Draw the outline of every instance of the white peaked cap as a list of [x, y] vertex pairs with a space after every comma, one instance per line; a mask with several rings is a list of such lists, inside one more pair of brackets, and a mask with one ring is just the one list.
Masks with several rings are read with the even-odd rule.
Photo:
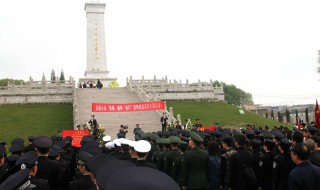
[[136, 141], [134, 141], [130, 140], [129, 142], [129, 146], [134, 148], [136, 143]]
[[121, 144], [125, 145], [129, 145], [129, 140], [128, 140], [124, 138], [120, 138], [119, 141]]
[[149, 152], [151, 149], [151, 145], [148, 141], [144, 140], [141, 140], [137, 141], [134, 147], [134, 149], [137, 151], [135, 152], [145, 153]]
[[111, 140], [111, 136], [104, 136], [103, 139], [104, 142], [107, 142]]
[[113, 149], [114, 147], [114, 143], [113, 142], [109, 142], [105, 144], [105, 147], [109, 149]]
[[113, 143], [118, 146], [121, 146], [120, 140], [119, 139], [115, 139], [114, 141], [113, 139]]

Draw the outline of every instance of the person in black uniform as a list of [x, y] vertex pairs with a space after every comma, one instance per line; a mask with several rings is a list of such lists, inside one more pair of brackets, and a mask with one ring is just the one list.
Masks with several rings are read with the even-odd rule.
[[95, 119], [95, 115], [92, 115], [92, 117], [88, 123], [89, 123], [92, 128], [96, 128], [97, 126], [97, 120]]
[[162, 125], [162, 132], [166, 131], [168, 117], [167, 117], [165, 112], [163, 112], [163, 116], [161, 117], [160, 121]]
[[39, 136], [34, 139], [33, 142], [35, 146], [35, 149], [38, 155], [38, 169], [35, 178], [42, 180], [47, 180], [49, 184], [51, 190], [56, 190], [60, 186], [61, 178], [59, 174], [60, 172], [58, 163], [53, 161], [48, 158], [49, 151], [51, 146], [52, 146], [52, 142], [50, 138], [45, 136]]
[[71, 182], [69, 186], [69, 190], [87, 190], [92, 188], [96, 186], [95, 185], [91, 179], [91, 175], [92, 175], [88, 168], [87, 164], [88, 160], [92, 157], [92, 155], [84, 151], [80, 151], [78, 155], [78, 163], [77, 161], [79, 171], [81, 174], [80, 178], [75, 181]]
[[292, 169], [293, 169], [294, 165], [290, 157], [290, 155], [289, 150], [291, 146], [291, 142], [287, 139], [281, 139], [278, 145], [278, 148], [280, 152], [281, 153], [274, 158], [272, 175], [273, 181], [272, 179], [273, 189], [276, 190], [287, 190], [288, 188], [288, 176]]
[[272, 188], [272, 174], [273, 160], [273, 156], [274, 158], [272, 151], [275, 145], [275, 143], [270, 139], [266, 139], [263, 147], [265, 151], [265, 155], [264, 153], [260, 158], [259, 164], [259, 168], [258, 183], [259, 189], [266, 190], [271, 190]]
[[43, 180], [40, 180], [36, 178], [35, 177], [38, 168], [37, 165], [38, 156], [36, 152], [32, 151], [29, 151], [21, 156], [16, 162], [16, 165], [19, 165], [21, 169], [22, 168], [26, 167], [27, 168], [30, 170], [29, 177], [30, 175], [29, 179], [32, 184], [36, 185], [36, 187], [32, 189], [34, 190], [50, 190], [50, 188], [48, 182]]
[[296, 164], [296, 166], [290, 173], [288, 178], [288, 182], [289, 190], [318, 190], [320, 186], [320, 168], [312, 164], [308, 161], [309, 153], [308, 147], [305, 144], [301, 143], [297, 143], [291, 150], [291, 157], [292, 161]]
[[156, 165], [155, 165], [150, 162], [146, 161], [147, 155], [151, 149], [151, 145], [148, 141], [144, 140], [140, 140], [136, 142], [134, 146], [134, 149], [137, 153], [138, 158], [137, 159], [136, 166], [141, 167], [147, 167], [155, 169], [157, 169]]
[[237, 148], [237, 151], [230, 158], [230, 186], [232, 190], [240, 190], [244, 189], [248, 190], [253, 189], [253, 188], [255, 184], [252, 184], [252, 182], [245, 178], [244, 169], [246, 167], [251, 167], [252, 169], [253, 157], [254, 159], [253, 153], [245, 149], [246, 143], [245, 137], [242, 135], [239, 135], [235, 136], [235, 144]]

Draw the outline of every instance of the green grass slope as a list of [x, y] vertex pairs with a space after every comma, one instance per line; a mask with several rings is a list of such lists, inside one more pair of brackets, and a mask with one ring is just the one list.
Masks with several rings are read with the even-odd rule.
[[266, 125], [270, 127], [284, 125], [276, 121], [271, 120], [251, 112], [245, 111], [244, 115], [239, 114], [239, 108], [222, 102], [186, 102], [170, 101], [166, 101], [167, 109], [171, 107], [173, 108], [174, 115], [180, 114], [183, 125], [185, 120], [186, 119], [190, 118], [193, 124], [195, 123], [195, 119], [199, 118], [203, 126], [211, 126], [215, 123], [219, 123], [219, 125], [227, 127], [229, 126], [244, 127], [247, 123], [254, 124], [259, 127], [262, 127]]
[[60, 129], [72, 129], [73, 127], [72, 104], [27, 104], [23, 105], [0, 105], [0, 141], [5, 141], [10, 145], [11, 140], [15, 138], [20, 137], [27, 141], [27, 137], [31, 135], [35, 136], [42, 135], [52, 136], [53, 135], [57, 135], [57, 131]]

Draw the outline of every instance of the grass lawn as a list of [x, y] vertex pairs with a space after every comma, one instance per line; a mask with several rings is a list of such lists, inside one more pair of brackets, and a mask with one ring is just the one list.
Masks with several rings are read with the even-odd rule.
[[14, 105], [0, 105], [0, 141], [4, 141], [10, 144], [11, 140], [18, 137], [23, 138], [27, 143], [27, 137], [32, 135], [35, 136], [43, 135], [50, 136], [57, 135], [57, 131], [60, 129], [73, 129], [73, 109], [71, 103], [66, 104], [36, 104]]
[[166, 103], [168, 111], [171, 106], [173, 109], [174, 115], [180, 114], [183, 125], [186, 119], [190, 118], [193, 124], [195, 123], [195, 119], [200, 119], [203, 126], [211, 126], [215, 123], [219, 123], [219, 125], [228, 127], [229, 126], [233, 126], [242, 127], [246, 125], [247, 123], [254, 124], [259, 127], [264, 127], [266, 124], [270, 127], [284, 125], [284, 124], [272, 120], [253, 113], [245, 111], [244, 115], [239, 114], [239, 108], [233, 106], [225, 103], [219, 102], [185, 102], [167, 101]]

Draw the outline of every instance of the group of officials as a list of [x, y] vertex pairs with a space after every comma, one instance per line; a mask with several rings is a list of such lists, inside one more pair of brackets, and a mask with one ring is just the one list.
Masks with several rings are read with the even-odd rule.
[[[320, 140], [318, 130], [313, 126], [305, 126], [307, 128], [290, 130], [285, 127], [275, 127], [271, 130], [258, 128], [250, 124], [240, 130], [218, 127], [215, 131], [183, 130], [176, 128], [155, 132], [145, 132], [137, 125], [134, 131], [135, 141], [122, 138], [112, 140], [110, 136], [105, 136], [103, 147], [89, 135], [82, 138], [81, 148], [73, 147], [71, 137], [62, 138], [54, 136], [50, 138], [45, 136], [34, 137], [30, 136], [28, 145], [20, 138], [13, 139], [9, 146], [6, 142], [0, 142], [0, 190], [22, 189], [47, 190], [89, 190], [100, 189], [104, 190], [139, 189], [150, 189], [155, 190], [166, 189], [171, 190], [180, 189], [201, 190], [214, 189], [254, 190], [258, 189], [267, 190], [315, 190], [320, 188]], [[10, 154], [6, 155], [8, 145]]]

